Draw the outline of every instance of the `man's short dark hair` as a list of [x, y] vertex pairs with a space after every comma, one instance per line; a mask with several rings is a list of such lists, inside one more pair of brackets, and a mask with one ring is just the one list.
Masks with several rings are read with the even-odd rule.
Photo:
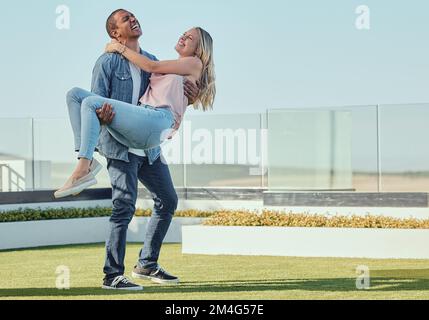
[[106, 30], [110, 38], [114, 39], [114, 37], [112, 34], [112, 33], [117, 27], [115, 16], [118, 12], [125, 11], [127, 11], [124, 9], [117, 9], [110, 14], [106, 22]]

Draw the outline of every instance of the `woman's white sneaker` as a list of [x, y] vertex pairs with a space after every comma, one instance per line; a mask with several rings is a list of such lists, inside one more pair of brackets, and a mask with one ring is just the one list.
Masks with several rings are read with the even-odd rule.
[[93, 174], [89, 172], [89, 174], [77, 180], [76, 180], [71, 177], [62, 188], [58, 190], [54, 193], [54, 197], [57, 199], [63, 198], [74, 195], [78, 195], [79, 194], [90, 187], [95, 185], [98, 183]]

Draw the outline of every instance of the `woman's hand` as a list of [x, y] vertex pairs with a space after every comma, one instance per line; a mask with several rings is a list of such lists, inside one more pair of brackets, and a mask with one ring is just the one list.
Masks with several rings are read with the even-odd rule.
[[112, 40], [111, 42], [106, 45], [105, 52], [108, 53], [112, 53], [121, 52], [122, 50], [123, 45], [121, 43], [116, 40]]

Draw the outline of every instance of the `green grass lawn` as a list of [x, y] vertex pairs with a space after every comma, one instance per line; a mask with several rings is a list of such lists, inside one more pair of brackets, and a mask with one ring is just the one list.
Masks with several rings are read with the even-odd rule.
[[[47, 248], [29, 250], [0, 252], [0, 299], [139, 299], [143, 300], [196, 299], [208, 300], [227, 299], [356, 299], [429, 299], [429, 260], [381, 260], [268, 257], [222, 256], [182, 255], [180, 245], [164, 245], [161, 256], [160, 262], [164, 268], [181, 277], [181, 284], [176, 286], [162, 286], [143, 281], [136, 281], [146, 287], [143, 293], [122, 293], [107, 291], [100, 289], [103, 276], [104, 245], [94, 245]], [[71, 290], [56, 290], [56, 268], [60, 265], [69, 266], [71, 273]], [[356, 289], [356, 268], [360, 265], [367, 265], [371, 271], [371, 288], [363, 291]], [[129, 245], [127, 251], [126, 264], [128, 275], [135, 263], [140, 247], [139, 245]]]

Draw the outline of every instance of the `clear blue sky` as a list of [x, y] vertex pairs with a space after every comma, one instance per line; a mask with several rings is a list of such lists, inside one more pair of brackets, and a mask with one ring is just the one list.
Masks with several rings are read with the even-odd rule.
[[[270, 108], [328, 106], [429, 102], [429, 2], [425, 0], [360, 0], [267, 0], [263, 1], [229, 0], [167, 0], [149, 1], [75, 0], [53, 1], [14, 0], [2, 3], [2, 18], [0, 22], [3, 34], [3, 42], [0, 56], [2, 77], [0, 83], [2, 101], [0, 117], [28, 117], [45, 118], [68, 117], [64, 100], [66, 91], [73, 86], [89, 88], [92, 68], [97, 57], [101, 54], [108, 39], [104, 29], [105, 19], [112, 10], [121, 7], [131, 10], [140, 20], [144, 33], [141, 42], [142, 47], [162, 59], [175, 58], [174, 46], [180, 34], [190, 27], [198, 25], [208, 30], [214, 38], [218, 93], [215, 113], [260, 113]], [[358, 31], [355, 27], [355, 8], [363, 3], [371, 8], [371, 31]], [[62, 4], [69, 5], [71, 12], [71, 29], [67, 31], [57, 30], [55, 8]]]

